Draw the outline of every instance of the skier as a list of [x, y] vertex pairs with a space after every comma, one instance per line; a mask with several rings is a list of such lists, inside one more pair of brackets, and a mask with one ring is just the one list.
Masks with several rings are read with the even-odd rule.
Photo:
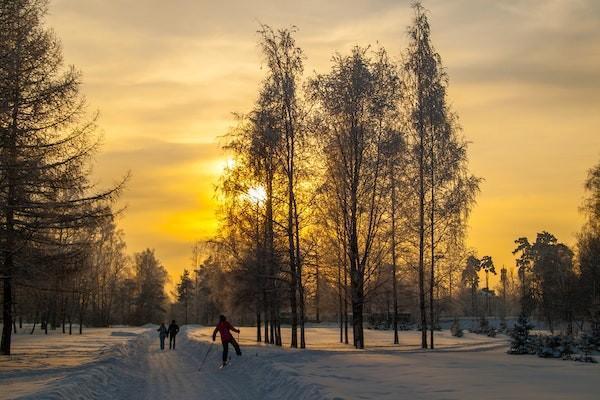
[[174, 350], [175, 349], [176, 341], [176, 336], [179, 331], [179, 326], [177, 325], [175, 320], [172, 320], [172, 321], [168, 328], [169, 344], [169, 348]]
[[216, 335], [218, 331], [220, 334], [223, 347], [222, 367], [225, 367], [227, 365], [228, 357], [228, 346], [230, 342], [232, 344], [238, 356], [242, 355], [241, 351], [237, 342], [233, 337], [229, 331], [233, 331], [239, 334], [240, 330], [232, 326], [226, 319], [225, 315], [220, 315], [219, 322], [215, 328], [213, 334], [213, 343], [216, 339]]
[[163, 350], [164, 350], [165, 337], [168, 336], [168, 331], [164, 323], [165, 322], [162, 322], [157, 330], [159, 333], [160, 345], [160, 349]]

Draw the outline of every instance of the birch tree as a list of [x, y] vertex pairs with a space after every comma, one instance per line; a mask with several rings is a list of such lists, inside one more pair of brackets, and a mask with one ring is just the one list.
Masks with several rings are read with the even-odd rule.
[[367, 49], [356, 46], [348, 56], [337, 55], [333, 57], [333, 65], [330, 73], [316, 77], [310, 84], [313, 97], [323, 112], [324, 125], [322, 135], [323, 152], [328, 155], [325, 162], [337, 198], [343, 226], [342, 230], [346, 245], [344, 250], [348, 258], [351, 294], [354, 347], [364, 349], [363, 312], [365, 301], [365, 285], [372, 273], [372, 252], [376, 244], [376, 239], [381, 232], [387, 185], [383, 184], [386, 174], [382, 150], [384, 142], [396, 122], [397, 107], [400, 88], [398, 73], [382, 48], [371, 59]]
[[[281, 159], [286, 181], [287, 212], [286, 231], [288, 243], [289, 287], [289, 297], [291, 316], [291, 347], [298, 347], [298, 323], [300, 319], [301, 335], [300, 347], [305, 348], [304, 328], [304, 317], [302, 287], [302, 255], [300, 247], [300, 221], [298, 207], [297, 189], [298, 163], [298, 150], [300, 146], [302, 133], [301, 124], [302, 117], [301, 104], [298, 92], [299, 85], [303, 70], [303, 52], [296, 44], [294, 37], [295, 29], [283, 29], [275, 31], [267, 25], [262, 25], [259, 33], [261, 37], [260, 44], [269, 75], [273, 85], [272, 99], [276, 107], [276, 117], [282, 129], [281, 134], [283, 144], [281, 155]], [[300, 316], [297, 308], [300, 295]]]
[[[404, 56], [404, 80], [406, 87], [405, 105], [408, 119], [407, 125], [412, 152], [417, 185], [415, 192], [418, 199], [418, 275], [420, 322], [422, 334], [421, 346], [427, 349], [427, 324], [425, 286], [426, 257], [429, 257], [429, 307], [430, 347], [434, 348], [435, 306], [434, 292], [436, 285], [436, 261], [444, 255], [436, 251], [441, 242], [451, 237], [462, 236], [459, 231], [464, 230], [465, 222], [479, 187], [479, 179], [469, 174], [467, 167], [466, 141], [459, 135], [459, 128], [456, 115], [451, 111], [447, 101], [448, 78], [443, 67], [441, 57], [436, 51], [432, 43], [430, 27], [426, 12], [419, 2], [413, 4], [414, 14], [413, 24], [409, 29], [409, 44]], [[424, 237], [429, 233], [428, 242]], [[428, 247], [429, 254], [425, 255]]]

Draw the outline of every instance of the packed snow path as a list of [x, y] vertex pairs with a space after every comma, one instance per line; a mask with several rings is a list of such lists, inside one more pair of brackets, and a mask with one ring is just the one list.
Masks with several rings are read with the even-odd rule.
[[183, 329], [177, 338], [177, 350], [159, 350], [158, 341], [154, 336], [144, 338], [147, 346], [142, 364], [146, 365], [144, 388], [138, 394], [132, 394], [133, 398], [162, 400], [176, 395], [180, 400], [195, 399], [284, 399], [317, 399], [324, 398], [315, 385], [297, 380], [296, 375], [285, 368], [273, 368], [273, 352], [289, 357], [289, 352], [263, 347], [243, 347], [243, 355], [239, 358], [230, 347], [231, 364], [224, 369], [220, 369], [222, 348], [220, 341], [210, 342], [210, 335], [193, 330]]
[[[158, 348], [158, 340], [153, 337], [147, 341], [145, 362], [147, 370], [145, 374], [146, 378], [143, 389], [139, 393], [139, 399], [162, 400], [175, 396], [180, 400], [195, 399], [230, 399], [267, 398], [256, 389], [251, 375], [253, 371], [243, 366], [245, 361], [235, 356], [227, 370], [218, 369], [222, 345], [218, 342], [211, 344], [201, 343], [188, 339], [188, 331], [182, 331], [177, 338], [177, 350], [169, 350], [167, 345], [164, 351]], [[208, 354], [202, 366], [202, 362], [208, 350]]]

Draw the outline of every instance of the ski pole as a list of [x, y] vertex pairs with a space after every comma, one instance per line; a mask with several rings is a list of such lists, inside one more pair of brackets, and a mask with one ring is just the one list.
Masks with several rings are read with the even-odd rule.
[[212, 348], [213, 343], [211, 341], [203, 359], [198, 370], [199, 371], [200, 371], [204, 364], [210, 351]]

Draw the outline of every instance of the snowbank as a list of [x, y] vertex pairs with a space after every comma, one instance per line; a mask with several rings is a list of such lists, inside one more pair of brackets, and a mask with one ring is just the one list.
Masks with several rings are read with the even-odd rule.
[[[494, 338], [467, 333], [461, 338], [453, 337], [448, 331], [436, 332], [435, 338], [438, 348], [433, 350], [420, 350], [420, 332], [406, 331], [400, 333], [400, 346], [393, 346], [391, 331], [365, 331], [367, 350], [354, 350], [351, 346], [339, 344], [339, 331], [335, 328], [309, 328], [306, 333], [309, 350], [281, 349], [254, 344], [256, 328], [242, 328], [240, 343], [253, 360], [248, 364], [256, 373], [257, 379], [286, 398], [327, 399], [482, 399], [562, 399], [566, 398], [597, 399], [597, 382], [600, 372], [598, 365], [571, 363], [560, 361], [507, 355], [508, 339], [504, 334]], [[203, 328], [189, 333], [192, 338], [204, 341], [210, 340], [211, 328]], [[284, 341], [289, 342], [289, 329], [283, 329]], [[229, 372], [236, 380], [239, 372], [233, 368]], [[310, 393], [303, 397], [298, 397], [303, 393]], [[287, 385], [289, 393], [283, 392]], [[239, 397], [251, 399], [260, 397]]]
[[[85, 329], [83, 335], [63, 335], [56, 331], [49, 331], [49, 335], [36, 335], [20, 334], [13, 336], [12, 356], [0, 358], [0, 373], [1, 399], [30, 398], [59, 399], [80, 398], [85, 399], [102, 398], [104, 392], [111, 393], [110, 388], [117, 383], [131, 378], [128, 373], [130, 360], [143, 344], [140, 339], [147, 334], [147, 330], [136, 328], [119, 328], [118, 332], [108, 329]], [[110, 381], [112, 386], [105, 386]]]

